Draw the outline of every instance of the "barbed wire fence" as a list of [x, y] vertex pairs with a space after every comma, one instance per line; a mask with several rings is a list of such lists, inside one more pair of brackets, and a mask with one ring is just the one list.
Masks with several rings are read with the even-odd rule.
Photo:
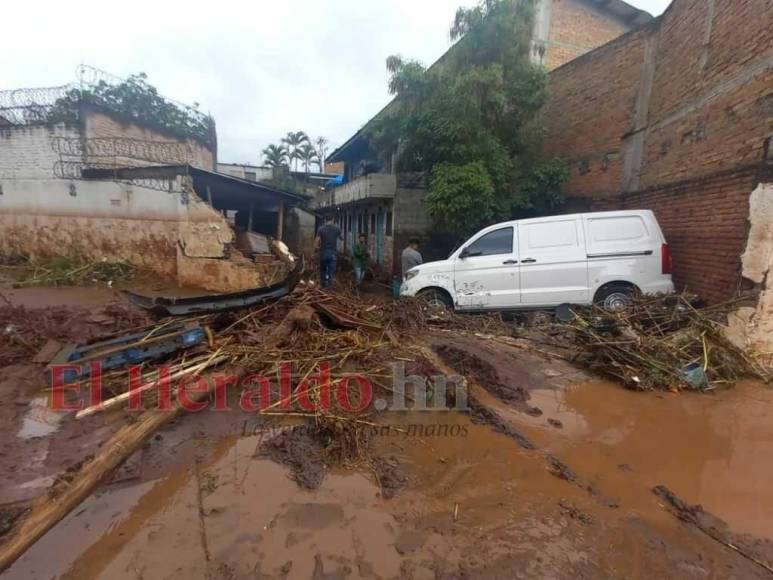
[[[139, 166], [174, 165], [191, 165], [195, 156], [189, 143], [149, 141], [129, 138], [114, 137], [106, 138], [81, 138], [53, 137], [51, 141], [52, 147], [59, 157], [52, 170], [56, 177], [66, 179], [82, 179], [84, 170], [89, 169], [115, 170]], [[185, 183], [179, 183], [177, 179], [142, 177], [128, 179], [111, 176], [111, 180], [163, 191], [186, 191]]]
[[[0, 126], [26, 125], [50, 122], [49, 113], [58, 103], [67, 98], [83, 98], [97, 88], [113, 87], [125, 84], [128, 80], [92, 66], [81, 64], [76, 69], [76, 81], [58, 86], [0, 90]], [[211, 116], [199, 110], [197, 104], [192, 106], [158, 94], [159, 101], [172, 105], [188, 116], [194, 122], [205, 126], [211, 123]], [[111, 107], [111, 102], [98, 102], [101, 106]]]
[[20, 126], [48, 123], [49, 115], [56, 102], [66, 97], [68, 93], [74, 87], [70, 85], [62, 85], [62, 86], [39, 88], [30, 88], [0, 91], [0, 127], [7, 126]]
[[[17, 89], [0, 91], [0, 128], [9, 127], [52, 124], [64, 120], [78, 120], [80, 101], [91, 102], [126, 116], [128, 109], [105, 91], [128, 82], [127, 80], [92, 66], [81, 64], [76, 70], [76, 80], [62, 86]], [[112, 170], [129, 167], [163, 165], [179, 165], [192, 164], [195, 157], [192, 146], [186, 141], [155, 141], [118, 137], [102, 137], [94, 138], [53, 136], [50, 144], [59, 158], [52, 169], [55, 177], [66, 179], [82, 179], [84, 169], [103, 169]], [[214, 139], [214, 122], [211, 117], [198, 109], [198, 105], [192, 106], [153, 93], [154, 103], [178, 114], [174, 119], [181, 131], [199, 139]], [[185, 178], [165, 178], [147, 177], [127, 179], [112, 177], [111, 180], [163, 191], [189, 192], [190, 185]], [[132, 109], [128, 115], [143, 121]]]

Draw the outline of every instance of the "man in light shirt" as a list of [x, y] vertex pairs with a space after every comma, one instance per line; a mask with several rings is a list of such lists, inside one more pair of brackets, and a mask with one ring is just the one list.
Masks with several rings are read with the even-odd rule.
[[402, 272], [402, 278], [405, 280], [406, 273], [412, 268], [423, 263], [422, 255], [418, 252], [419, 244], [419, 240], [416, 238], [411, 238], [407, 247], [403, 250], [401, 258]]

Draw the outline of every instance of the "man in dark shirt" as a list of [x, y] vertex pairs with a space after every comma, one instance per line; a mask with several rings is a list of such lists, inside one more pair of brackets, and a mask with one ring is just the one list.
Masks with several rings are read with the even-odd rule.
[[315, 241], [315, 248], [319, 251], [320, 267], [321, 287], [326, 288], [330, 287], [334, 284], [337, 259], [337, 243], [341, 236], [341, 230], [335, 225], [333, 216], [327, 216], [324, 225], [318, 229]]

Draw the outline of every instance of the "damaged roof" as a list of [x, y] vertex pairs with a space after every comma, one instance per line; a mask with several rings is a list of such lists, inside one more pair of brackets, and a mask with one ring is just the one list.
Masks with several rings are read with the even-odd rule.
[[89, 179], [106, 179], [125, 180], [148, 179], [172, 179], [178, 176], [191, 176], [194, 189], [204, 200], [210, 194], [217, 205], [226, 208], [234, 208], [255, 203], [275, 204], [279, 199], [291, 206], [307, 204], [311, 196], [279, 189], [267, 184], [244, 179], [223, 173], [187, 165], [164, 165], [156, 166], [114, 168], [83, 168], [83, 177]]

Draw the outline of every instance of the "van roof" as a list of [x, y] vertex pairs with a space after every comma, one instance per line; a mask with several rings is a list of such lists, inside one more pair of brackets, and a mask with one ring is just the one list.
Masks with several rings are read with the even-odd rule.
[[558, 214], [518, 220], [512, 220], [498, 224], [491, 224], [493, 225], [514, 224], [521, 223], [525, 224], [537, 222], [555, 218], [567, 218], [590, 217], [618, 217], [636, 215], [641, 216], [645, 215], [654, 217], [652, 210], [620, 210], [618, 211], [594, 212], [590, 212], [570, 214]]

